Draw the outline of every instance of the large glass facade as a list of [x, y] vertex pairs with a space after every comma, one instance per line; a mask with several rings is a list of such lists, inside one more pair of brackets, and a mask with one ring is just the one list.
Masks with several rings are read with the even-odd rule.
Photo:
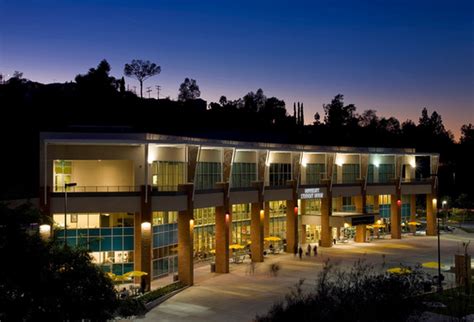
[[291, 175], [291, 164], [283, 163], [271, 163], [269, 169], [269, 185], [272, 186], [282, 186], [286, 185], [288, 180], [291, 180], [292, 176]]
[[56, 192], [63, 192], [64, 190], [64, 185], [71, 182], [72, 168], [72, 163], [71, 161], [61, 160], [56, 160], [54, 161], [53, 172], [53, 178], [54, 182], [53, 191]]
[[256, 180], [257, 176], [257, 167], [255, 163], [234, 163], [232, 167], [232, 187], [240, 188], [243, 187], [251, 187], [252, 182]]
[[232, 206], [232, 223], [231, 227], [232, 231], [232, 243], [235, 244], [247, 245], [250, 240], [251, 212], [250, 204], [236, 204]]
[[379, 215], [383, 218], [388, 219], [390, 218], [391, 210], [390, 212], [391, 204], [391, 195], [379, 195]]
[[202, 208], [194, 209], [194, 234], [193, 232], [194, 240], [194, 256], [195, 260], [202, 260], [209, 259], [212, 255], [211, 251], [215, 250], [215, 207], [210, 207], [208, 208]]
[[222, 181], [222, 167], [220, 162], [198, 162], [197, 166], [196, 183], [196, 189], [198, 190], [211, 189], [215, 188], [215, 183]]
[[286, 214], [287, 208], [286, 201], [269, 201], [269, 232], [270, 236], [274, 236], [279, 237], [282, 239], [286, 239]]
[[320, 215], [321, 213], [321, 199], [309, 199], [305, 201], [305, 215]]
[[[90, 250], [93, 262], [99, 265], [105, 270], [120, 275], [133, 270], [134, 232], [134, 213], [78, 213], [76, 214], [68, 214], [66, 218], [67, 228], [67, 244], [71, 247], [81, 247]], [[53, 217], [56, 227], [55, 233], [60, 242], [64, 242], [64, 214], [54, 214]]]
[[153, 188], [162, 191], [177, 191], [178, 185], [186, 182], [186, 162], [158, 161], [154, 161], [152, 165], [152, 182]]
[[325, 164], [323, 163], [316, 163], [314, 164], [307, 164], [306, 167], [306, 184], [321, 184], [321, 180], [325, 178]]
[[178, 240], [177, 211], [161, 211], [159, 212], [153, 212], [153, 255], [152, 264], [153, 278], [157, 278], [165, 276], [171, 273], [177, 272], [178, 266], [177, 246]]
[[353, 197], [342, 197], [342, 212], [355, 212], [356, 210], [356, 208], [354, 202]]
[[410, 198], [412, 196], [408, 195], [402, 195], [401, 198], [401, 203], [402, 201], [401, 208], [401, 215], [402, 221], [408, 221], [410, 216], [411, 211], [410, 206], [411, 201]]

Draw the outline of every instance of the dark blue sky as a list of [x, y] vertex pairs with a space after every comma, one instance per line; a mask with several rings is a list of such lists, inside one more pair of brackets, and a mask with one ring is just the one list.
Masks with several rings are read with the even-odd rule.
[[312, 122], [314, 113], [338, 93], [344, 94], [347, 103], [355, 103], [359, 112], [369, 108], [376, 109], [379, 115], [395, 116], [402, 121], [408, 118], [417, 121], [423, 107], [440, 112], [447, 126], [458, 137], [461, 124], [474, 122], [474, 1], [204, 1], [130, 1], [110, 0], [104, 1], [40, 0], [36, 1], [0, 0], [0, 72], [10, 74], [15, 70], [23, 71], [26, 78], [46, 83], [73, 80], [76, 74], [85, 72], [104, 58], [111, 63], [113, 76], [122, 76], [123, 65], [134, 58], [149, 59], [161, 65], [162, 73], [146, 82], [145, 86], [162, 85], [162, 95], [176, 98], [179, 85], [185, 77], [195, 78], [200, 86], [203, 98], [215, 102], [222, 94], [233, 100], [261, 87], [267, 95], [284, 99], [291, 110], [293, 101], [304, 101], [306, 122]]

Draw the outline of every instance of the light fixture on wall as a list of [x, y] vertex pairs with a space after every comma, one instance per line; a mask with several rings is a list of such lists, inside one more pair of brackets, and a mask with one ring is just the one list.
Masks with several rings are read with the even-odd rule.
[[147, 232], [151, 231], [151, 223], [149, 222], [142, 222], [141, 225], [142, 232]]
[[42, 224], [44, 225], [40, 225], [39, 228], [40, 237], [44, 240], [46, 240], [50, 238], [51, 234], [51, 226], [47, 224]]

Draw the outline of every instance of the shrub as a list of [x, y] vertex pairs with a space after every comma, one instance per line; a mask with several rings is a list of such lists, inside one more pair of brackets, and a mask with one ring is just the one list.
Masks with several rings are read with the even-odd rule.
[[302, 289], [304, 281], [300, 280], [290, 293], [286, 295], [284, 301], [274, 304], [266, 315], [256, 317], [256, 321], [260, 322], [279, 321], [397, 321], [403, 321], [410, 315], [414, 314], [418, 307], [418, 301], [413, 298], [424, 292], [428, 277], [419, 267], [412, 269], [410, 274], [392, 274], [376, 272], [374, 266], [367, 264], [363, 261], [358, 261], [349, 269], [343, 269], [330, 265], [328, 261], [318, 276], [315, 289], [305, 293]]
[[144, 303], [148, 303], [150, 302], [174, 291], [180, 289], [184, 287], [184, 285], [182, 282], [178, 282], [160, 288], [149, 292], [140, 297], [140, 300], [144, 301], [142, 302]]

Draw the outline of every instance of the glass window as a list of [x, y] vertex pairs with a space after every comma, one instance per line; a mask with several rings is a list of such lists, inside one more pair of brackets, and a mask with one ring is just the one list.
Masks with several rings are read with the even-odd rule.
[[60, 192], [64, 191], [64, 185], [71, 182], [72, 168], [72, 161], [60, 160], [56, 160], [54, 161], [53, 172], [53, 180], [54, 186], [53, 188], [54, 192]]
[[321, 211], [321, 199], [309, 199], [305, 201], [305, 208], [306, 206], [305, 213], [307, 215], [320, 215]]
[[387, 183], [391, 181], [395, 177], [395, 173], [394, 171], [395, 169], [393, 164], [380, 164], [379, 169], [379, 182], [382, 183]]
[[255, 163], [234, 163], [232, 167], [232, 187], [251, 187], [252, 182], [256, 180], [257, 176], [257, 168]]
[[342, 183], [355, 183], [358, 178], [359, 180], [359, 164], [343, 164], [342, 167]]
[[186, 182], [186, 162], [164, 161], [154, 161], [152, 168], [152, 179], [153, 187], [161, 191], [177, 191], [178, 185]]
[[373, 164], [369, 164], [368, 166], [367, 183], [374, 183], [374, 168], [375, 168]]
[[314, 164], [307, 164], [306, 167], [306, 184], [320, 184], [322, 179], [324, 179], [326, 175], [325, 172], [325, 164], [321, 163], [316, 163]]
[[222, 181], [222, 177], [221, 162], [198, 162], [197, 166], [196, 181], [196, 190], [210, 189], [214, 189], [215, 183]]
[[272, 186], [282, 186], [286, 185], [288, 180], [291, 180], [292, 177], [291, 172], [291, 164], [281, 163], [272, 163], [271, 165], [270, 163], [269, 176], [269, 185]]

